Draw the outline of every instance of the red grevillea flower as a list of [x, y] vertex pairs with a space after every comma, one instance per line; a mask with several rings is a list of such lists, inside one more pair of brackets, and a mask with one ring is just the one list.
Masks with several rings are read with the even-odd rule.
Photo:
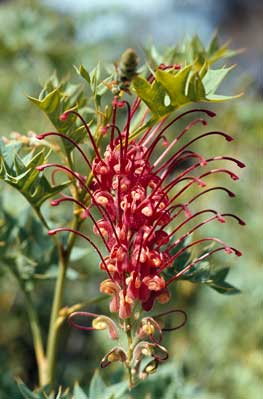
[[[99, 249], [91, 239], [83, 233], [69, 228], [59, 228], [49, 231], [50, 235], [64, 230], [73, 232], [86, 239], [97, 251], [101, 260], [100, 267], [107, 274], [107, 278], [101, 283], [100, 292], [111, 295], [110, 310], [118, 313], [122, 320], [130, 317], [136, 304], [140, 303], [143, 310], [148, 311], [152, 309], [154, 302], [166, 303], [170, 300], [169, 286], [195, 265], [219, 251], [240, 256], [241, 252], [217, 238], [209, 236], [192, 242], [174, 253], [175, 248], [189, 235], [204, 225], [213, 221], [224, 223], [228, 217], [235, 218], [242, 226], [244, 221], [232, 214], [219, 214], [215, 209], [204, 209], [192, 214], [190, 205], [200, 197], [213, 190], [224, 190], [231, 198], [235, 195], [223, 186], [207, 187], [207, 178], [211, 175], [222, 173], [235, 180], [239, 179], [237, 175], [225, 168], [213, 168], [214, 161], [230, 161], [242, 168], [245, 164], [231, 157], [221, 156], [206, 159], [191, 149], [191, 145], [200, 140], [207, 139], [211, 136], [218, 136], [229, 142], [233, 140], [228, 134], [218, 131], [211, 131], [190, 139], [180, 147], [176, 146], [184, 135], [188, 136], [190, 128], [199, 123], [206, 125], [207, 119], [215, 116], [215, 112], [205, 109], [193, 109], [185, 112], [168, 122], [166, 118], [153, 127], [147, 129], [141, 137], [133, 139], [130, 133], [130, 126], [141, 102], [137, 98], [131, 107], [127, 101], [120, 101], [116, 96], [113, 101], [113, 110], [112, 123], [103, 128], [109, 135], [109, 142], [103, 155], [98, 147], [85, 120], [75, 110], [69, 110], [60, 117], [63, 121], [72, 113], [79, 117], [86, 129], [95, 153], [94, 161], [90, 161], [82, 149], [75, 141], [60, 133], [51, 132], [40, 135], [39, 139], [54, 135], [59, 136], [71, 142], [82, 155], [93, 176], [92, 181], [88, 184], [84, 178], [66, 166], [55, 164], [42, 165], [38, 170], [43, 170], [48, 167], [55, 167], [73, 176], [81, 188], [86, 191], [91, 201], [83, 202], [68, 196], [64, 196], [52, 202], [54, 206], [66, 201], [74, 201], [84, 210], [82, 216], [91, 218], [94, 224], [94, 233], [102, 238], [106, 253]], [[170, 278], [166, 280], [164, 271], [171, 266], [179, 256], [190, 248], [213, 242], [218, 246], [208, 250]], [[188, 114], [198, 114], [199, 118], [192, 120], [169, 145], [165, 137], [166, 130]], [[189, 198], [187, 202], [181, 202], [181, 195], [194, 185], [202, 187], [202, 192]], [[119, 128], [116, 123], [118, 108], [126, 107], [127, 118], [124, 128]], [[208, 214], [208, 219], [198, 223], [186, 233], [180, 235], [181, 228], [201, 216]], [[160, 156], [155, 157], [155, 147], [164, 140], [165, 148]], [[176, 169], [176, 174], [171, 177], [171, 172], [180, 164], [184, 165], [186, 160], [191, 160], [191, 165], [183, 169]], [[93, 208], [97, 208], [101, 215], [99, 221], [92, 213]], [[178, 215], [184, 215], [184, 221], [175, 225]], [[211, 169], [202, 173], [202, 167], [211, 165]], [[180, 189], [176, 189], [180, 182]]]

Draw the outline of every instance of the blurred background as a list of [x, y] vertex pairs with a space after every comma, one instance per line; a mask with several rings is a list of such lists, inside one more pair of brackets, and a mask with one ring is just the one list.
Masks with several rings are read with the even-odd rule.
[[[240, 229], [233, 223], [219, 231], [220, 237], [233, 243], [244, 252], [244, 256], [235, 260], [219, 258], [218, 262], [227, 262], [224, 266], [232, 266], [229, 280], [243, 292], [236, 296], [223, 296], [207, 287], [198, 287], [189, 283], [179, 283], [175, 295], [178, 305], [187, 311], [189, 320], [187, 326], [167, 338], [171, 351], [171, 366], [163, 366], [162, 373], [152, 377], [137, 393], [137, 398], [166, 398], [164, 392], [170, 389], [170, 397], [182, 399], [192, 398], [197, 399], [260, 399], [262, 392], [263, 363], [262, 354], [263, 335], [262, 302], [263, 296], [262, 243], [262, 195], [263, 71], [263, 3], [257, 0], [143, 0], [124, 1], [120, 0], [67, 0], [9, 1], [0, 1], [0, 102], [1, 106], [0, 135], [8, 136], [15, 131], [25, 135], [30, 131], [41, 132], [49, 127], [48, 121], [27, 99], [28, 95], [37, 96], [43, 83], [56, 70], [59, 77], [74, 75], [73, 65], [82, 64], [89, 69], [100, 60], [115, 62], [126, 47], [135, 47], [143, 60], [143, 48], [152, 43], [160, 49], [180, 43], [184, 37], [197, 33], [204, 43], [208, 43], [214, 31], [218, 30], [222, 42], [231, 38], [231, 48], [245, 48], [244, 52], [229, 62], [239, 64], [227, 82], [226, 89], [233, 92], [245, 91], [245, 95], [240, 99], [215, 107], [218, 112], [217, 126], [233, 135], [236, 139], [231, 147], [217, 146], [217, 151], [237, 157], [247, 164], [247, 168], [241, 171], [241, 179], [234, 187], [237, 197], [232, 203], [225, 197], [220, 197], [220, 207], [234, 211], [248, 223], [245, 229]], [[0, 399], [18, 397], [12, 378], [18, 375], [33, 388], [36, 381], [35, 363], [29, 329], [24, 312], [23, 296], [10, 274], [0, 271], [0, 306], [1, 318], [0, 341]], [[58, 367], [59, 381], [65, 386], [71, 385], [75, 379], [87, 386], [98, 360], [105, 351], [103, 339], [98, 336], [82, 334], [65, 329]], [[91, 289], [90, 274], [99, 281], [101, 277], [96, 270], [85, 270], [85, 260], [80, 262], [77, 257], [71, 264], [84, 275], [89, 275], [89, 279], [69, 282], [65, 302], [70, 304], [86, 298]], [[43, 328], [49, 324], [47, 312], [52, 283], [43, 283], [37, 292], [36, 300]], [[22, 199], [18, 197], [16, 206], [26, 209]], [[0, 189], [1, 199], [6, 195], [2, 183]], [[114, 379], [119, 380], [118, 368], [114, 370]], [[213, 233], [218, 233], [215, 225]]]

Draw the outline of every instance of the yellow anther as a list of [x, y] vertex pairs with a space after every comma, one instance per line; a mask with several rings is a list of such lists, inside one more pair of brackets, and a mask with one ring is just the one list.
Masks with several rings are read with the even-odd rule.
[[147, 366], [146, 365], [145, 372], [148, 374], [152, 374], [156, 372], [157, 370], [156, 364], [151, 364]]
[[142, 329], [145, 334], [149, 336], [154, 334], [155, 330], [154, 326], [150, 323], [148, 322], [142, 326]]
[[144, 356], [151, 356], [152, 354], [152, 353], [149, 347], [144, 347], [141, 352]]
[[108, 360], [111, 362], [115, 362], [120, 360], [120, 355], [118, 353], [114, 352], [110, 353], [108, 356]]
[[97, 330], [105, 330], [107, 327], [107, 323], [104, 321], [100, 319], [102, 318], [98, 317], [92, 321], [92, 327]]

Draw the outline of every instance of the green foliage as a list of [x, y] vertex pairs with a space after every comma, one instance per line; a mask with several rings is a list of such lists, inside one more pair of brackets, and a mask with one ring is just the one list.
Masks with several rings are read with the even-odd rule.
[[79, 385], [77, 382], [74, 387], [73, 394], [74, 399], [89, 399], [88, 397]]
[[33, 208], [38, 209], [45, 201], [61, 191], [64, 188], [68, 186], [68, 182], [54, 187], [52, 187], [47, 179], [35, 168], [40, 165], [41, 165], [47, 161], [47, 155], [44, 150], [31, 150], [25, 154], [24, 153], [21, 143], [11, 143], [5, 144], [1, 138], [0, 140], [0, 178], [6, 183], [10, 185], [20, 192], [32, 206]]
[[[1, 124], [3, 131], [8, 132], [10, 128], [14, 129], [19, 126], [21, 132], [31, 124], [31, 129], [34, 125], [34, 121], [43, 122], [37, 118], [37, 114], [32, 108], [26, 97], [27, 94], [34, 93], [39, 87], [39, 81], [44, 82], [56, 68], [62, 74], [68, 72], [79, 53], [80, 49], [76, 39], [76, 26], [73, 18], [64, 14], [63, 18], [56, 10], [48, 8], [40, 1], [16, 0], [9, 2], [1, 2], [0, 21], [0, 77], [1, 97], [5, 100], [1, 104]], [[74, 45], [74, 56], [72, 50]]]
[[205, 64], [196, 72], [196, 64], [191, 64], [178, 71], [166, 71], [157, 69], [155, 73], [155, 82], [151, 84], [145, 79], [139, 76], [134, 79], [133, 84], [136, 93], [148, 106], [154, 115], [160, 118], [171, 113], [178, 108], [194, 102], [220, 102], [238, 97], [236, 96], [225, 96], [216, 94], [216, 91], [222, 81], [233, 67], [212, 70]]
[[160, 365], [157, 373], [150, 375], [147, 380], [132, 390], [130, 394], [123, 396], [123, 399], [134, 399], [138, 398], [143, 399], [155, 399], [159, 398], [166, 399], [202, 399], [211, 398], [210, 396], [206, 396], [206, 391], [197, 383], [192, 383], [186, 379], [186, 377], [182, 367], [174, 362], [169, 362], [164, 365]]
[[191, 64], [195, 63], [199, 68], [206, 63], [210, 66], [217, 62], [237, 55], [243, 51], [243, 49], [235, 50], [230, 50], [228, 46], [230, 42], [227, 42], [221, 45], [217, 32], [212, 37], [207, 47], [206, 48], [197, 34], [191, 38], [188, 38], [180, 45], [167, 48], [164, 52], [160, 53], [155, 46], [152, 45], [145, 49], [147, 56], [149, 65], [153, 68], [155, 68], [160, 64], [165, 64], [184, 63]]
[[64, 390], [63, 391], [61, 387], [56, 395], [54, 392], [49, 393], [47, 392], [50, 392], [50, 388], [46, 387], [32, 391], [20, 380], [17, 381], [19, 389], [22, 395], [22, 398], [27, 399], [85, 399], [85, 396], [82, 395], [82, 391], [80, 388], [76, 390], [76, 394], [74, 389], [74, 397], [70, 394], [68, 389]]
[[106, 386], [100, 375], [99, 371], [97, 370], [96, 370], [91, 381], [89, 391], [89, 398], [92, 399], [102, 398], [102, 397], [106, 399], [122, 399], [123, 395], [127, 389], [127, 383], [125, 382], [121, 382], [110, 386]]
[[0, 264], [15, 275], [22, 287], [27, 291], [33, 289], [34, 285], [37, 281], [54, 277], [53, 269], [56, 269], [58, 258], [51, 239], [47, 239], [46, 230], [40, 222], [34, 217], [29, 209], [23, 211], [18, 217], [14, 217], [2, 209], [0, 216], [0, 241], [2, 244], [0, 247], [0, 253], [1, 257]]
[[[29, 99], [41, 109], [47, 116], [58, 132], [66, 134], [68, 137], [72, 138], [77, 142], [82, 141], [85, 136], [85, 131], [84, 127], [79, 125], [76, 121], [77, 117], [71, 113], [66, 121], [61, 121], [59, 118], [65, 111], [71, 109], [77, 111], [86, 105], [86, 100], [84, 92], [80, 85], [71, 84], [68, 82], [59, 82], [55, 75], [47, 81], [38, 98], [29, 97]], [[72, 144], [66, 141], [63, 141], [65, 148], [67, 152], [71, 151], [73, 148]]]
[[185, 57], [188, 62], [192, 62], [196, 61], [201, 66], [206, 60], [210, 66], [211, 65], [221, 60], [235, 56], [244, 50], [243, 49], [235, 50], [228, 49], [229, 41], [225, 42], [221, 46], [217, 32], [212, 36], [212, 37], [206, 49], [197, 34], [191, 39], [186, 41], [183, 45]]
[[102, 399], [122, 399], [124, 394], [127, 390], [127, 382], [122, 382], [107, 386], [102, 379], [97, 369], [96, 370], [90, 383], [88, 396], [84, 391], [79, 385], [80, 384], [76, 383], [73, 389], [72, 394], [69, 389], [62, 391], [61, 387], [56, 395], [51, 391], [50, 393], [50, 387], [46, 387], [32, 391], [20, 380], [18, 380], [18, 386], [23, 398], [26, 399]]
[[[159, 118], [168, 115], [179, 107], [195, 102], [219, 102], [229, 100], [239, 96], [226, 96], [215, 94], [218, 88], [228, 73], [232, 70], [233, 66], [226, 68], [225, 66], [215, 69], [210, 68], [214, 63], [238, 54], [240, 50], [235, 51], [228, 49], [228, 42], [220, 46], [217, 34], [215, 34], [206, 49], [197, 35], [191, 39], [184, 42], [180, 47], [170, 48], [162, 54], [153, 46], [145, 50], [146, 52], [148, 64], [156, 79], [152, 84], [140, 76], [134, 79], [133, 84], [136, 94], [148, 105], [154, 116]], [[180, 70], [162, 70], [157, 68], [161, 64], [169, 65], [180, 64], [184, 67]]]
[[138, 76], [134, 79], [133, 83], [133, 87], [134, 87], [137, 94], [147, 105], [151, 110], [156, 117], [161, 117], [171, 112], [174, 108], [170, 105], [165, 106], [165, 98], [167, 95], [165, 88], [161, 84], [161, 83], [156, 80], [153, 84], [148, 83], [146, 79]]
[[[240, 293], [241, 291], [225, 281], [230, 269], [229, 267], [216, 267], [209, 261], [200, 261], [191, 267], [188, 271], [181, 275], [179, 279], [188, 281], [192, 283], [199, 284], [204, 284], [222, 294], [232, 295]], [[176, 259], [171, 267], [167, 268], [164, 273], [167, 278], [171, 278], [179, 272], [188, 266], [192, 261], [192, 255], [191, 251], [187, 250], [180, 255]], [[181, 250], [191, 242], [190, 239], [186, 239], [179, 244], [171, 251], [174, 255]], [[209, 245], [204, 252], [199, 254], [199, 256], [205, 255], [206, 252], [212, 248]]]

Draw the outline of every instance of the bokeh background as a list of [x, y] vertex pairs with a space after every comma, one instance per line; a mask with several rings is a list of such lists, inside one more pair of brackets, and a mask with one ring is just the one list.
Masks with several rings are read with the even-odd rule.
[[[8, 136], [13, 132], [25, 134], [30, 131], [40, 132], [47, 129], [49, 125], [45, 117], [27, 100], [26, 95], [38, 95], [41, 85], [56, 70], [59, 76], [74, 75], [73, 66], [81, 64], [90, 69], [98, 60], [115, 61], [126, 47], [135, 47], [143, 60], [143, 48], [152, 43], [160, 49], [181, 42], [186, 35], [198, 34], [204, 43], [208, 42], [214, 31], [218, 30], [222, 41], [232, 39], [231, 48], [246, 48], [233, 62], [239, 64], [227, 82], [225, 89], [236, 92], [244, 91], [245, 95], [240, 99], [215, 107], [218, 112], [217, 125], [237, 138], [231, 148], [223, 144], [215, 149], [219, 153], [227, 152], [247, 163], [247, 168], [241, 172], [241, 180], [233, 187], [238, 197], [232, 202], [222, 196], [219, 203], [220, 208], [234, 211], [247, 221], [247, 226], [241, 230], [233, 222], [218, 232], [223, 239], [230, 241], [243, 251], [244, 256], [235, 260], [223, 257], [216, 260], [231, 268], [229, 280], [243, 292], [236, 296], [223, 296], [207, 287], [198, 287], [189, 283], [179, 283], [175, 295], [177, 303], [188, 312], [189, 322], [185, 328], [168, 337], [172, 360], [170, 366], [166, 366], [137, 392], [137, 398], [222, 399], [258, 399], [262, 397], [263, 360], [262, 355], [263, 334], [262, 303], [263, 296], [262, 243], [262, 207], [263, 59], [263, 2], [256, 0], [136, 0], [131, 1], [113, 0], [57, 0], [19, 1], [0, 1], [0, 135]], [[0, 271], [0, 309], [1, 317], [0, 340], [0, 399], [19, 398], [13, 380], [13, 376], [19, 376], [32, 387], [36, 382], [36, 373], [29, 328], [25, 315], [23, 297], [11, 274]], [[104, 352], [104, 343], [101, 337], [73, 332], [65, 328], [60, 351], [58, 368], [59, 382], [65, 386], [71, 385], [75, 379], [87, 386], [98, 360]], [[72, 262], [73, 269], [81, 270], [82, 280], [68, 282], [65, 301], [70, 304], [86, 298], [94, 285], [90, 280], [99, 279], [98, 271], [85, 269], [85, 259]], [[48, 326], [48, 312], [52, 282], [42, 284], [36, 296], [36, 301], [43, 328]], [[0, 188], [1, 206], [5, 206], [6, 198], [11, 195], [1, 183]], [[15, 197], [15, 207], [23, 213], [27, 206], [20, 197]], [[117, 367], [112, 374], [106, 373], [104, 378], [118, 380], [119, 374]], [[201, 150], [212, 149], [207, 145]], [[216, 225], [213, 232], [217, 234]]]

